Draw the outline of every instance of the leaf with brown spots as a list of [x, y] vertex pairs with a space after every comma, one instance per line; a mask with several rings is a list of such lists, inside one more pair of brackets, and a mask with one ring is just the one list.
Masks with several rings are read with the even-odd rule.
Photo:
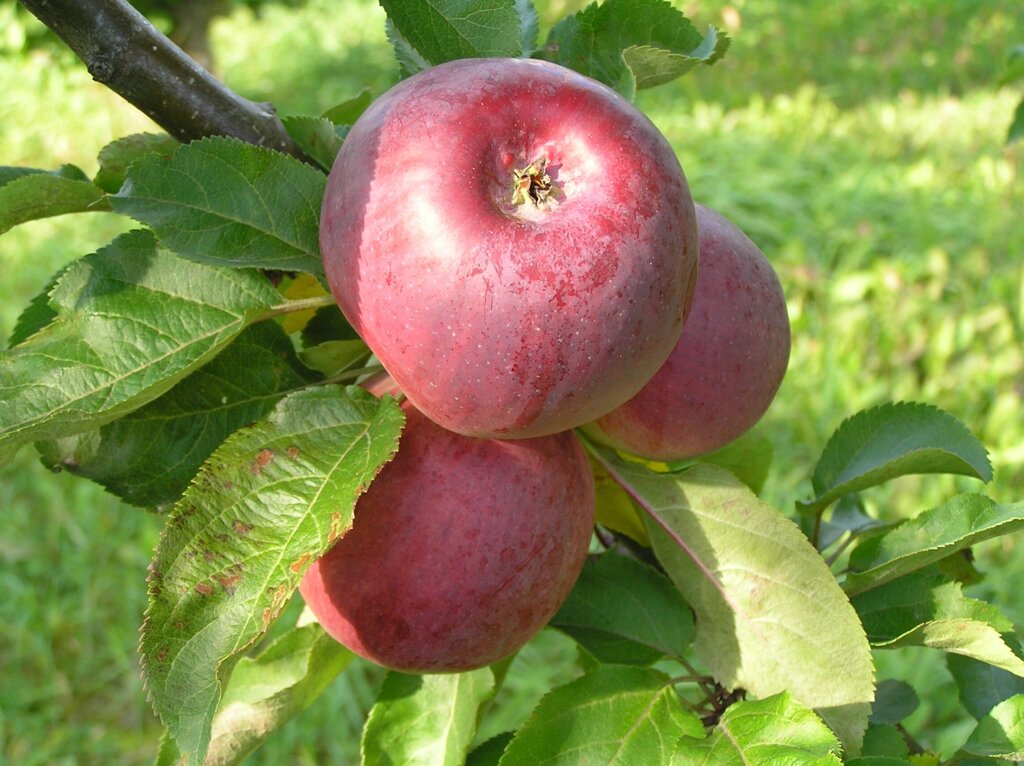
[[202, 763], [210, 741], [211, 724], [231, 672], [244, 651], [260, 638], [294, 593], [305, 568], [351, 526], [355, 500], [395, 451], [404, 419], [393, 399], [378, 400], [356, 386], [345, 389], [331, 386], [301, 391], [283, 399], [265, 419], [232, 435], [212, 454], [170, 515], [151, 567], [149, 602], [140, 645], [144, 677], [156, 711], [189, 764]]

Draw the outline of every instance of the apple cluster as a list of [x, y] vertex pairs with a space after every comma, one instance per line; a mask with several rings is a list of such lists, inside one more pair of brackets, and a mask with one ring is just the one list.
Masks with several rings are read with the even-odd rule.
[[520, 649], [554, 615], [576, 581], [589, 548], [594, 518], [594, 480], [576, 428], [593, 440], [645, 458], [669, 460], [699, 456], [736, 439], [762, 417], [782, 380], [789, 354], [789, 324], [779, 279], [757, 247], [724, 217], [696, 203], [670, 144], [644, 115], [612, 89], [547, 61], [520, 59], [466, 59], [435, 66], [403, 81], [379, 98], [351, 128], [330, 174], [321, 213], [321, 248], [329, 286], [342, 311], [391, 376], [363, 384], [376, 394], [401, 392], [406, 421], [398, 452], [356, 504], [354, 528], [308, 570], [299, 589], [323, 627], [351, 650], [381, 665], [408, 672], [462, 671], [492, 663]]

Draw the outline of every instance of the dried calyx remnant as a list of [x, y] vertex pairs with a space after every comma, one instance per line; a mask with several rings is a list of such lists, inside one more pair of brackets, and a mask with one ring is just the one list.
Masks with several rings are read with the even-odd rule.
[[529, 203], [535, 206], [541, 205], [558, 192], [558, 188], [553, 185], [550, 177], [546, 170], [548, 162], [547, 158], [541, 157], [532, 162], [524, 169], [513, 169], [512, 190], [512, 204], [517, 205]]

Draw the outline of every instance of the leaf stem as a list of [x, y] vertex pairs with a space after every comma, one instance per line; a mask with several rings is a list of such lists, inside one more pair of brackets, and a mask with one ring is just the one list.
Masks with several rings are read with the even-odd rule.
[[375, 364], [359, 368], [349, 370], [345, 370], [336, 374], [317, 383], [316, 385], [328, 385], [356, 379], [364, 375], [371, 375], [376, 373], [386, 371], [382, 364]]
[[268, 309], [266, 313], [260, 317], [260, 321], [276, 317], [285, 314], [308, 310], [312, 310], [335, 305], [335, 299], [330, 294], [286, 301], [286, 302]]

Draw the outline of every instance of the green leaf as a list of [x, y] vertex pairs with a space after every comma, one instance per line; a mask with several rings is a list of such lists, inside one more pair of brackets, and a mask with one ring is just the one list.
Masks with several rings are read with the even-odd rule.
[[[999, 703], [1013, 696], [1024, 693], [1024, 678], [1008, 671], [969, 657], [949, 653], [946, 657], [947, 666], [956, 684], [962, 706], [974, 719], [979, 720], [989, 713]], [[1004, 639], [1017, 656], [1024, 656], [1019, 641], [1013, 636], [1004, 635]]]
[[[846, 766], [913, 766], [910, 761], [905, 758], [890, 756], [877, 756], [858, 757], [845, 761]], [[958, 761], [956, 766], [968, 766]]]
[[295, 590], [308, 564], [324, 553], [351, 525], [355, 500], [395, 451], [404, 416], [391, 398], [377, 399], [357, 387], [341, 388], [325, 386], [288, 395], [262, 422], [234, 434], [212, 455], [170, 515], [150, 569], [149, 598], [140, 647], [143, 675], [156, 711], [191, 764], [202, 763], [211, 734], [211, 723], [229, 676], [241, 653], [263, 634]]
[[656, 556], [696, 614], [696, 652], [718, 682], [730, 689], [742, 688], [762, 698], [788, 689], [799, 702], [815, 709], [835, 730], [849, 750], [856, 750], [866, 726], [873, 694], [873, 665], [870, 650], [856, 614], [820, 555], [793, 523], [757, 498], [739, 480], [720, 468], [700, 464], [678, 474], [659, 474], [617, 457], [613, 451], [588, 445], [595, 456], [640, 505]]
[[338, 104], [324, 112], [321, 116], [338, 127], [352, 126], [373, 101], [373, 95], [369, 88], [365, 88], [354, 97]]
[[351, 367], [369, 356], [369, 349], [362, 340], [331, 340], [302, 350], [299, 355], [303, 363], [311, 369], [322, 373], [327, 376], [331, 376]]
[[577, 583], [569, 596], [550, 624], [568, 634], [601, 662], [648, 665], [666, 656], [682, 658], [694, 638], [694, 624], [692, 614], [687, 604], [666, 577], [635, 559], [613, 553], [607, 553], [587, 561]]
[[1024, 99], [1016, 107], [1012, 120], [1007, 132], [1006, 144], [1011, 144], [1017, 141], [1024, 139]]
[[964, 597], [960, 583], [945, 582], [942, 577], [926, 571], [917, 572], [853, 597], [852, 601], [859, 614], [872, 645], [882, 648], [896, 648], [904, 646], [926, 646], [974, 658], [1024, 677], [1024, 661], [1013, 650], [1002, 634], [1012, 633], [1013, 625], [995, 605]]
[[761, 431], [755, 428], [719, 450], [700, 456], [700, 462], [721, 466], [728, 470], [745, 484], [756, 494], [760, 493], [768, 476], [774, 455], [774, 445]]
[[774, 766], [840, 766], [840, 744], [831, 730], [810, 710], [796, 702], [788, 693], [784, 692], [764, 699], [736, 702], [728, 708], [709, 737], [702, 739], [683, 737], [672, 766], [746, 766], [750, 764], [770, 764]]
[[432, 65], [456, 59], [483, 57], [517, 57], [523, 55], [522, 29], [523, 25], [520, 15], [521, 0], [379, 0], [397, 37], [411, 48], [422, 59]]
[[905, 739], [896, 726], [891, 724], [876, 724], [872, 723], [869, 727], [865, 735], [863, 750], [863, 755], [867, 757], [874, 756], [899, 757], [905, 757], [909, 755], [909, 748]]
[[277, 729], [310, 706], [351, 662], [355, 656], [330, 636], [317, 624], [309, 624], [289, 631], [256, 656], [242, 658], [234, 668], [212, 725], [212, 736], [205, 763], [223, 766], [239, 763]]
[[531, 716], [508, 744], [499, 766], [576, 766], [580, 764], [608, 764], [656, 766], [669, 763], [675, 742], [683, 735], [700, 736], [704, 730], [698, 718], [683, 708], [668, 676], [656, 670], [625, 666], [605, 665], [545, 695]]
[[378, 766], [461, 766], [465, 761], [468, 749], [473, 740], [482, 709], [495, 693], [495, 678], [491, 669], [486, 667], [473, 671], [454, 674], [411, 675], [394, 672], [388, 674], [364, 728], [361, 746], [363, 763]]
[[323, 173], [290, 156], [230, 138], [213, 137], [182, 146], [169, 158], [150, 154], [136, 161], [128, 170], [126, 182], [118, 194], [110, 198], [115, 211], [135, 218], [153, 229], [163, 245], [189, 260], [218, 265], [322, 273], [318, 241], [320, 207], [326, 181]]
[[852, 595], [878, 586], [936, 562], [955, 552], [991, 538], [1011, 533], [1024, 526], [1024, 502], [1005, 505], [997, 504], [986, 496], [975, 494], [960, 494], [944, 504], [898, 524], [887, 532], [855, 550], [850, 559], [850, 571], [844, 584], [845, 591]]
[[400, 33], [391, 20], [387, 19], [385, 26], [386, 37], [392, 46], [399, 65], [400, 77], [405, 78], [431, 67], [431, 62], [421, 55], [405, 37]]
[[103, 190], [113, 194], [119, 191], [125, 179], [128, 168], [136, 161], [149, 154], [156, 154], [166, 158], [173, 154], [181, 144], [167, 133], [138, 133], [115, 140], [104, 147], [99, 153], [98, 158], [100, 166], [93, 182]]
[[151, 233], [137, 230], [121, 236], [105, 248], [70, 265], [50, 293], [50, 306], [58, 316], [23, 343], [0, 355], [0, 438], [0, 464], [25, 442], [52, 439], [95, 428], [153, 400], [224, 348], [245, 327], [263, 315], [282, 298], [258, 272], [217, 269], [185, 261], [158, 249]]
[[1003, 86], [1008, 85], [1019, 80], [1024, 79], [1024, 44], [1013, 47], [1008, 57], [1005, 70], [998, 81], [998, 85]]
[[36, 445], [45, 465], [94, 480], [125, 501], [143, 507], [167, 506], [179, 498], [208, 456], [232, 432], [263, 417], [289, 391], [311, 383], [312, 378], [293, 352], [291, 341], [275, 322], [263, 322], [248, 328], [211, 361], [191, 374], [155, 401], [97, 430]]
[[952, 416], [930, 405], [900, 402], [887, 404], [863, 411], [845, 421], [830, 439], [816, 467], [812, 481], [816, 496], [815, 500], [797, 503], [800, 512], [810, 515], [818, 513], [839, 498], [908, 474], [950, 473], [975, 477], [988, 482], [993, 476], [986, 450], [963, 424]]
[[50, 295], [68, 267], [65, 266], [52, 276], [41, 292], [37, 294], [19, 316], [9, 339], [9, 346], [13, 347], [22, 343], [30, 338], [34, 334], [48, 325], [57, 317], [57, 313], [50, 303]]
[[530, 56], [537, 47], [539, 31], [539, 18], [532, 0], [516, 0], [516, 7], [520, 22], [520, 44], [522, 56]]
[[878, 684], [875, 701], [872, 707], [870, 723], [880, 725], [894, 725], [899, 723], [914, 712], [919, 704], [919, 698], [914, 688], [904, 681], [893, 679], [885, 679]]
[[711, 27], [706, 37], [679, 11], [663, 0], [606, 0], [603, 4], [593, 3], [582, 11], [564, 19], [551, 30], [546, 45], [537, 55], [603, 82], [632, 100], [637, 89], [659, 85], [677, 77], [699, 64], [711, 64], [723, 55], [729, 44], [729, 38]]
[[962, 748], [964, 752], [987, 757], [1001, 757], [1016, 761], [1024, 758], [1024, 695], [1016, 695], [996, 705], [978, 724]]
[[320, 117], [300, 116], [287, 116], [281, 119], [285, 129], [302, 150], [325, 170], [329, 171], [347, 133], [347, 129], [339, 128], [328, 119]]
[[[882, 522], [868, 515], [859, 495], [848, 495], [838, 501], [829, 518], [821, 522], [819, 530], [818, 543], [818, 549], [824, 551], [847, 534], [854, 538], [869, 532], [876, 534], [880, 528], [884, 526]], [[804, 517], [803, 521], [809, 526], [813, 526], [813, 520]]]
[[513, 737], [513, 732], [504, 732], [489, 739], [477, 747], [468, 755], [465, 766], [497, 766], [508, 744]]
[[59, 171], [52, 173], [34, 169], [16, 168], [4, 168], [0, 178], [0, 235], [22, 222], [71, 213], [93, 211], [110, 211], [111, 207], [103, 190], [89, 181], [81, 171], [73, 166], [66, 166]]

